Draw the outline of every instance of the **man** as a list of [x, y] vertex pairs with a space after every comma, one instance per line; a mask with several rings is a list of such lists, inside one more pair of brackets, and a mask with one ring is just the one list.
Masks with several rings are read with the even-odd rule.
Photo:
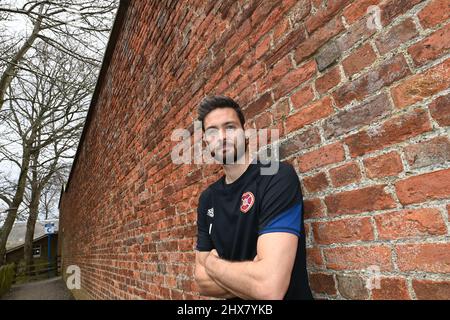
[[205, 140], [213, 157], [223, 165], [224, 176], [207, 188], [200, 196], [198, 210], [198, 231], [195, 273], [195, 278], [202, 294], [221, 298], [264, 299], [312, 299], [307, 277], [306, 264], [305, 233], [303, 223], [303, 201], [298, 177], [291, 165], [280, 162], [278, 172], [272, 175], [261, 175], [261, 168], [268, 166], [253, 161], [245, 138], [244, 127], [245, 119], [238, 104], [230, 98], [222, 96], [215, 96], [204, 99], [199, 107], [199, 119], [202, 123]]

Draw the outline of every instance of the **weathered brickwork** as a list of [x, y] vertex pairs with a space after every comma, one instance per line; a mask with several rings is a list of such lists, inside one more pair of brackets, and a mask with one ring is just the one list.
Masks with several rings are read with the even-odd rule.
[[[218, 166], [175, 165], [170, 160], [172, 130], [192, 127], [197, 105], [206, 94], [226, 94], [236, 99], [245, 110], [248, 128], [276, 128], [280, 130], [282, 158], [294, 165], [300, 178], [304, 195], [310, 281], [315, 297], [325, 299], [450, 299], [450, 89], [450, 3], [446, 0], [270, 0], [227, 1], [131, 1], [118, 34], [115, 48], [99, 88], [98, 100], [91, 108], [90, 115], [67, 188], [61, 199], [61, 241], [65, 267], [74, 264], [81, 268], [83, 293], [94, 299], [202, 299], [193, 278], [196, 228], [196, 209], [199, 193], [222, 174]], [[378, 286], [370, 289], [366, 284], [378, 269]]]

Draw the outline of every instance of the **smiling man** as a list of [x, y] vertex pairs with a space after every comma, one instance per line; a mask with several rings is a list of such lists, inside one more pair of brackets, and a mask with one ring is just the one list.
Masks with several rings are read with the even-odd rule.
[[261, 175], [261, 169], [267, 165], [252, 160], [244, 131], [245, 119], [239, 106], [233, 99], [223, 96], [206, 97], [199, 106], [198, 117], [202, 123], [205, 140], [213, 158], [223, 166], [224, 175], [202, 192], [199, 200], [197, 224], [198, 228], [195, 277], [202, 294], [221, 298], [264, 299], [312, 299], [306, 268], [305, 234], [303, 220], [303, 200], [298, 176], [291, 165], [284, 163], [279, 163], [279, 170], [272, 175]]

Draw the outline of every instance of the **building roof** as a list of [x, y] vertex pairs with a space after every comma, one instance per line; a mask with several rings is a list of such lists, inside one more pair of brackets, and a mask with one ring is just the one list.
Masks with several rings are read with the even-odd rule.
[[[16, 222], [13, 226], [8, 238], [6, 245], [6, 252], [11, 251], [16, 249], [24, 245], [25, 239], [26, 230], [27, 222]], [[46, 223], [53, 222], [55, 225], [55, 233], [57, 233], [59, 228], [59, 219], [53, 219], [51, 220], [45, 220], [37, 221], [36, 223], [33, 241], [37, 240], [46, 236], [44, 227]]]

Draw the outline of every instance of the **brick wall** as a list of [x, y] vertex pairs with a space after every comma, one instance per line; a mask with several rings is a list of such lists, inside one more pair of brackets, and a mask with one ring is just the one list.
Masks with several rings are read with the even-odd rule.
[[[68, 186], [61, 200], [62, 252], [65, 266], [75, 264], [81, 267], [83, 292], [92, 298], [199, 299], [193, 276], [196, 209], [199, 193], [221, 175], [217, 166], [175, 165], [170, 161], [172, 129], [192, 127], [196, 107], [205, 95], [217, 93], [232, 96], [245, 108], [249, 127], [276, 128], [281, 131], [281, 157], [294, 165], [300, 177], [304, 194], [310, 283], [316, 297], [328, 299], [403, 299], [450, 298], [450, 143], [449, 139], [450, 107], [449, 2], [445, 0], [331, 0], [281, 1], [132, 1], [126, 13], [111, 57], [99, 86], [98, 97], [92, 107]], [[365, 283], [379, 267], [379, 287], [368, 290]]]

